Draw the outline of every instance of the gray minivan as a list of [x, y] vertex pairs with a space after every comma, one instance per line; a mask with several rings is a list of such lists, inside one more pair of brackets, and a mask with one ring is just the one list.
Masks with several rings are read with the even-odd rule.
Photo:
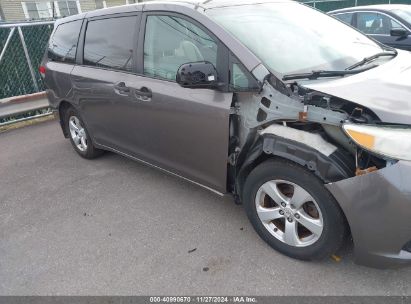
[[356, 262], [375, 267], [391, 267], [411, 263], [411, 53], [397, 50], [381, 45], [342, 22], [297, 2], [285, 0], [208, 0], [201, 2], [149, 2], [94, 11], [58, 20], [51, 36], [47, 53], [40, 69], [45, 81], [50, 104], [59, 115], [63, 132], [80, 156], [90, 159], [110, 151], [138, 160], [201, 186], [220, 195], [231, 194], [237, 203], [242, 203], [255, 230], [271, 247], [291, 257], [304, 260], [323, 258], [336, 252], [348, 234], [354, 239]]

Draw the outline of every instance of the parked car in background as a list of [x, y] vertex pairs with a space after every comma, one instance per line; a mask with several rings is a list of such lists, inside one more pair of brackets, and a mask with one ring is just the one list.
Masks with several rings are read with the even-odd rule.
[[386, 45], [400, 49], [411, 50], [411, 5], [371, 5], [369, 6], [363, 6], [347, 8], [329, 12], [329, 14], [358, 29], [367, 35]]
[[58, 20], [51, 37], [48, 50], [40, 70], [44, 78], [51, 107], [59, 114], [63, 133], [81, 157], [89, 159], [99, 156], [106, 150], [118, 153], [176, 175], [221, 195], [231, 194], [237, 202], [242, 202], [248, 217], [260, 237], [277, 250], [291, 257], [304, 260], [324, 258], [336, 252], [349, 231], [353, 237], [357, 262], [378, 267], [386, 267], [411, 264], [411, 85], [411, 53], [382, 45], [344, 23], [298, 2], [285, 0], [209, 0], [202, 2], [150, 2], [95, 11]]

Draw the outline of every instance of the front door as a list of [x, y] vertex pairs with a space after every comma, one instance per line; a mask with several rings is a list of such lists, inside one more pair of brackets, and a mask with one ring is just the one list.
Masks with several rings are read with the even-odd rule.
[[125, 151], [148, 162], [221, 192], [225, 193], [229, 134], [229, 113], [232, 101], [232, 94], [210, 89], [190, 89], [181, 87], [175, 80], [177, 71], [180, 65], [187, 62], [208, 61], [216, 66], [221, 80], [226, 82], [228, 77], [225, 66], [228, 51], [217, 40], [197, 23], [182, 16], [158, 13], [143, 16], [142, 24], [146, 26], [140, 30], [139, 49], [138, 53], [141, 57], [140, 75], [125, 85], [133, 91], [134, 105], [127, 114], [123, 116], [125, 125], [129, 126], [129, 130], [133, 135], [124, 146]]

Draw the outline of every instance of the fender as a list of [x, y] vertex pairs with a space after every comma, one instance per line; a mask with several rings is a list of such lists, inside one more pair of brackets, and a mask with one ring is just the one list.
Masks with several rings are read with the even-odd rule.
[[74, 107], [72, 104], [66, 101], [61, 101], [60, 103], [59, 101], [57, 108], [53, 111], [57, 111], [55, 112], [58, 113], [58, 117], [59, 121], [63, 134], [65, 138], [69, 138], [69, 132], [66, 127], [65, 125], [64, 118], [64, 114], [67, 109], [72, 106]]
[[[355, 161], [353, 157], [342, 149], [332, 145], [327, 142], [318, 135], [312, 134], [308, 132], [292, 129], [287, 127], [283, 127], [304, 135], [306, 134], [318, 136], [323, 142], [316, 141], [311, 137], [309, 141], [305, 141], [300, 137], [298, 141], [291, 135], [292, 139], [283, 137], [287, 135], [279, 135], [264, 131], [257, 135], [258, 137], [250, 147], [246, 155], [242, 157], [243, 161], [237, 164], [236, 188], [236, 193], [241, 196], [243, 185], [247, 176], [251, 170], [263, 160], [270, 157], [280, 157], [296, 163], [310, 170], [326, 184], [342, 180], [354, 176], [355, 170]], [[328, 147], [320, 144], [327, 143]]]

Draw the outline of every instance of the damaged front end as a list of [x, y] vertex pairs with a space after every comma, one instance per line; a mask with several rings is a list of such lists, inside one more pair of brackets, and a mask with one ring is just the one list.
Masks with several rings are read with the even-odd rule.
[[379, 157], [366, 151], [349, 137], [343, 126], [349, 124], [372, 124], [380, 121], [378, 117], [370, 110], [354, 103], [303, 87], [297, 83], [290, 84], [286, 87], [278, 87], [280, 82], [271, 74], [265, 81], [259, 94], [236, 93], [235, 108], [234, 112], [237, 117], [236, 130], [231, 132], [237, 140], [232, 140], [236, 146], [231, 148], [237, 155], [235, 164], [239, 178], [236, 182], [236, 188], [241, 190], [242, 177], [248, 173], [247, 168], [263, 155], [272, 155], [282, 157], [298, 163], [313, 172], [326, 183], [334, 182], [382, 168], [394, 161]]
[[388, 267], [411, 262], [411, 189], [407, 181], [411, 174], [411, 162], [400, 161], [390, 153], [383, 153], [369, 145], [378, 145], [374, 137], [356, 126], [382, 125], [380, 118], [369, 108], [350, 101], [314, 90], [296, 82], [285, 85], [274, 76], [265, 77], [261, 90], [258, 94], [248, 93], [236, 93], [231, 124], [230, 166], [235, 177], [230, 184], [231, 190], [241, 202], [243, 184], [247, 176], [256, 165], [273, 156], [290, 160], [308, 169], [321, 179], [337, 200], [347, 219], [355, 245], [356, 259], [359, 263], [377, 267]]

